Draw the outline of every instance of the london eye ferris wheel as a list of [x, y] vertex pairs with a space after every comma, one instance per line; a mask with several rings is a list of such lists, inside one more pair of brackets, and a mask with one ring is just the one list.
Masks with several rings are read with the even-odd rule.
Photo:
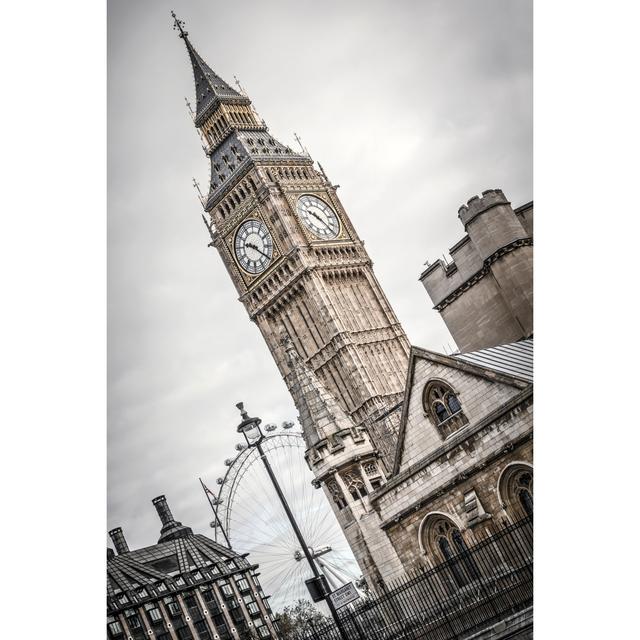
[[[217, 541], [229, 545], [239, 553], [248, 553], [252, 562], [259, 564], [260, 579], [266, 593], [271, 595], [271, 605], [274, 612], [309, 596], [304, 581], [312, 575], [299, 543], [276, 496], [274, 488], [255, 448], [238, 444], [236, 455], [225, 460], [226, 473], [217, 479], [217, 488], [215, 492], [203, 486], [217, 517], [211, 523]], [[323, 491], [314, 487], [312, 483], [314, 477], [304, 458], [305, 444], [301, 433], [292, 422], [286, 422], [279, 428], [273, 424], [266, 425], [262, 448], [274, 471], [282, 490], [314, 558], [333, 589], [359, 577], [360, 571], [331, 507]]]

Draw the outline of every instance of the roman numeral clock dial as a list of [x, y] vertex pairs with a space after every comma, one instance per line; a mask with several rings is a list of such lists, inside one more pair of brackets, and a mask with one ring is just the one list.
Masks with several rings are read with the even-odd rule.
[[337, 238], [340, 228], [340, 224], [336, 214], [330, 206], [318, 197], [311, 195], [302, 195], [297, 202], [297, 212], [304, 226], [315, 236], [321, 239], [327, 240]]
[[271, 262], [273, 255], [273, 240], [267, 227], [262, 221], [254, 219], [248, 219], [238, 229], [235, 236], [234, 245], [235, 255], [238, 263], [243, 270], [250, 274], [254, 275], [259, 274], [265, 271]]

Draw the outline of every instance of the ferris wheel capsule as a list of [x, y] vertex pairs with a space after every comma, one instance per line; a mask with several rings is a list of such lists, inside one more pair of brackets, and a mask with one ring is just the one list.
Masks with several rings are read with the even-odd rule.
[[225, 467], [226, 466], [230, 466], [233, 464], [234, 460], [230, 458], [228, 458], [224, 460]]
[[247, 445], [239, 443], [235, 445], [235, 449], [238, 451], [242, 451], [247, 448]]
[[216, 479], [216, 483], [219, 485], [222, 485], [224, 483], [224, 479], [221, 477], [220, 477]]
[[290, 429], [294, 427], [294, 423], [290, 421], [284, 421], [282, 424], [282, 428], [285, 429]]
[[271, 432], [277, 429], [277, 425], [272, 423], [269, 423], [264, 427], [267, 432]]
[[217, 528], [218, 525], [216, 521], [211, 521], [209, 524], [210, 527], [214, 529]]

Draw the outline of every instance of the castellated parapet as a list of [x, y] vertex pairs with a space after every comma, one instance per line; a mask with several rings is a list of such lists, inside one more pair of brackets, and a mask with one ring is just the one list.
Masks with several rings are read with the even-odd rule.
[[533, 333], [533, 202], [529, 203], [514, 210], [501, 189], [491, 189], [469, 199], [457, 212], [467, 234], [449, 250], [451, 261], [437, 260], [424, 270], [420, 277], [437, 311], [441, 314], [460, 351], [471, 351], [530, 337]]
[[321, 481], [325, 480], [327, 476], [332, 475], [339, 469], [354, 462], [359, 463], [362, 459], [376, 457], [375, 450], [365, 430], [355, 427], [336, 432], [320, 441], [306, 451], [305, 456], [310, 468], [314, 473], [316, 480]]

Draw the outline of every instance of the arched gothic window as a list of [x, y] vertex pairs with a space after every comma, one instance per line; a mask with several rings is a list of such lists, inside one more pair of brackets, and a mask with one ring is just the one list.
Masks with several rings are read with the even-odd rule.
[[466, 424], [468, 421], [462, 410], [462, 406], [455, 391], [446, 382], [439, 380], [432, 380], [424, 386], [423, 395], [423, 406], [424, 410], [427, 415], [437, 427], [442, 437], [445, 438]]
[[366, 496], [368, 492], [359, 470], [355, 469], [352, 469], [343, 475], [343, 480], [350, 494], [353, 498], [355, 500]]
[[499, 491], [503, 507], [512, 518], [516, 521], [526, 517], [533, 517], [533, 470], [530, 466], [520, 463], [514, 463], [507, 466], [501, 475], [499, 486]]
[[375, 460], [369, 460], [362, 465], [362, 468], [367, 478], [372, 489], [375, 490], [382, 486], [382, 475]]
[[480, 572], [470, 553], [460, 530], [450, 519], [444, 516], [434, 516], [428, 524], [424, 536], [424, 544], [425, 548], [432, 558], [435, 564], [448, 563], [451, 571], [451, 575], [457, 587], [463, 587], [480, 577]]
[[335, 480], [329, 480], [326, 484], [328, 490], [333, 500], [341, 511], [347, 504], [343, 493], [338, 484]]

